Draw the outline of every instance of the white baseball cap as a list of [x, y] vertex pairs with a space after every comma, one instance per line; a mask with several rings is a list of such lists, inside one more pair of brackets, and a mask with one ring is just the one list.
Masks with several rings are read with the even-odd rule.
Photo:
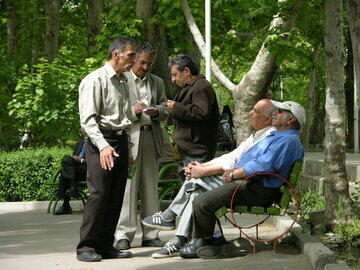
[[300, 125], [304, 125], [306, 121], [306, 116], [305, 109], [299, 104], [295, 102], [291, 101], [279, 102], [271, 100], [271, 102], [275, 107], [286, 110], [290, 111], [297, 119], [300, 124]]

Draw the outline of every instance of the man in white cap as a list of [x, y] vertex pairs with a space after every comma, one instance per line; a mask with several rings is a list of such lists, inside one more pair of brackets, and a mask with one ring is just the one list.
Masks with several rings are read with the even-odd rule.
[[225, 183], [223, 186], [203, 193], [196, 197], [193, 202], [193, 231], [192, 235], [193, 241], [179, 251], [182, 258], [197, 258], [199, 253], [206, 254], [216, 254], [217, 257], [226, 257], [235, 250], [228, 247], [230, 244], [217, 245], [213, 238], [213, 233], [216, 219], [215, 212], [223, 206], [230, 207], [230, 202], [235, 188], [239, 185], [234, 201], [235, 205], [259, 206], [268, 207], [279, 200], [281, 196], [280, 187], [284, 184], [282, 180], [272, 175], [263, 175], [255, 177], [245, 181], [243, 179], [252, 174], [265, 172], [278, 174], [288, 180], [294, 162], [303, 160], [304, 150], [301, 144], [299, 136], [299, 129], [306, 121], [305, 111], [302, 106], [294, 102], [288, 101], [283, 103], [279, 102], [271, 101], [274, 106], [279, 109], [273, 113], [273, 118], [272, 125], [278, 129], [270, 133], [270, 135], [243, 154], [241, 158], [237, 163], [234, 169], [230, 170], [224, 171], [222, 167], [211, 166], [205, 167], [194, 164], [187, 169], [188, 176], [195, 178], [202, 178], [212, 173], [223, 174], [222, 178]]

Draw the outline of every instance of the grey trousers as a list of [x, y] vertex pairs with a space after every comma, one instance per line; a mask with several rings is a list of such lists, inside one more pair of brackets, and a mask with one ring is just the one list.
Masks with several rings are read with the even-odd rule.
[[[159, 212], [158, 193], [158, 157], [155, 146], [156, 147], [152, 131], [140, 131], [139, 151], [135, 163], [136, 169], [135, 174], [132, 180], [128, 179], [126, 186], [122, 209], [115, 234], [115, 240], [126, 239], [132, 242], [138, 227], [137, 214], [138, 193], [140, 196], [140, 216], [141, 218], [152, 215], [155, 212]], [[146, 227], [141, 224], [141, 228], [143, 233], [142, 240], [148, 240], [153, 239], [158, 237], [158, 230]]]
[[170, 205], [169, 209], [175, 213], [176, 215], [181, 216], [176, 232], [176, 235], [180, 235], [189, 238], [191, 234], [192, 224], [193, 200], [199, 195], [207, 191], [212, 190], [219, 187], [223, 185], [222, 180], [220, 176], [210, 176], [208, 177], [204, 177], [200, 179], [191, 179], [184, 182], [176, 197]]

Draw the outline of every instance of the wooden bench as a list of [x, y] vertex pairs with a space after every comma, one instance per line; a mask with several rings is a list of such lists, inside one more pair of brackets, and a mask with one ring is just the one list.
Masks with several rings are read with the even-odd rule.
[[[233, 221], [229, 220], [233, 225], [239, 229], [241, 238], [242, 233], [246, 238], [250, 240], [253, 246], [253, 252], [255, 255], [256, 249], [256, 242], [269, 242], [273, 241], [273, 249], [275, 253], [275, 248], [276, 242], [289, 232], [295, 223], [300, 209], [300, 199], [297, 192], [295, 188], [298, 182], [299, 176], [302, 166], [302, 162], [295, 162], [291, 171], [289, 179], [284, 181], [287, 183], [280, 188], [282, 194], [279, 203], [276, 204], [267, 208], [258, 206], [254, 206], [250, 207], [239, 205], [234, 206], [232, 210], [225, 207], [220, 208], [215, 214], [218, 219], [224, 216], [229, 213], [231, 213]], [[274, 216], [281, 216], [286, 214], [288, 210], [289, 204], [292, 199], [295, 204], [295, 209], [291, 209], [291, 211], [294, 211], [293, 221], [287, 229], [283, 232], [277, 235], [271, 239], [260, 239], [258, 232], [259, 226], [266, 221], [269, 217]], [[259, 222], [251, 226], [245, 227], [237, 226], [234, 215], [235, 213], [244, 214], [265, 215], [266, 217]], [[255, 227], [256, 229], [256, 237], [252, 237], [244, 232], [243, 229], [249, 229]], [[251, 178], [252, 176], [248, 177]]]

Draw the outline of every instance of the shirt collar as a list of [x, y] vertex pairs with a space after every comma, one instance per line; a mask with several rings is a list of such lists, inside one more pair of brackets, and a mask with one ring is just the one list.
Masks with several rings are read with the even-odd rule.
[[291, 129], [291, 130], [276, 131], [272, 131], [270, 134], [270, 135], [277, 136], [291, 135], [292, 134], [299, 135], [299, 131], [295, 129]]
[[141, 82], [145, 82], [143, 81], [147, 80], [148, 76], [147, 73], [142, 79], [135, 74], [131, 69], [130, 72], [130, 73], [134, 79], [134, 80], [138, 80], [137, 79], [141, 81]]
[[276, 131], [276, 128], [272, 126], [267, 126], [269, 127], [266, 127], [260, 130], [254, 132], [253, 134], [253, 138], [256, 139], [260, 137], [267, 132], [271, 130], [271, 132]]
[[115, 75], [119, 80], [126, 81], [127, 81], [126, 77], [123, 75], [125, 74], [123, 74], [119, 76], [115, 71], [111, 65], [110, 66], [109, 62], [106, 62], [104, 66], [105, 71], [107, 72], [110, 78], [114, 77]]

